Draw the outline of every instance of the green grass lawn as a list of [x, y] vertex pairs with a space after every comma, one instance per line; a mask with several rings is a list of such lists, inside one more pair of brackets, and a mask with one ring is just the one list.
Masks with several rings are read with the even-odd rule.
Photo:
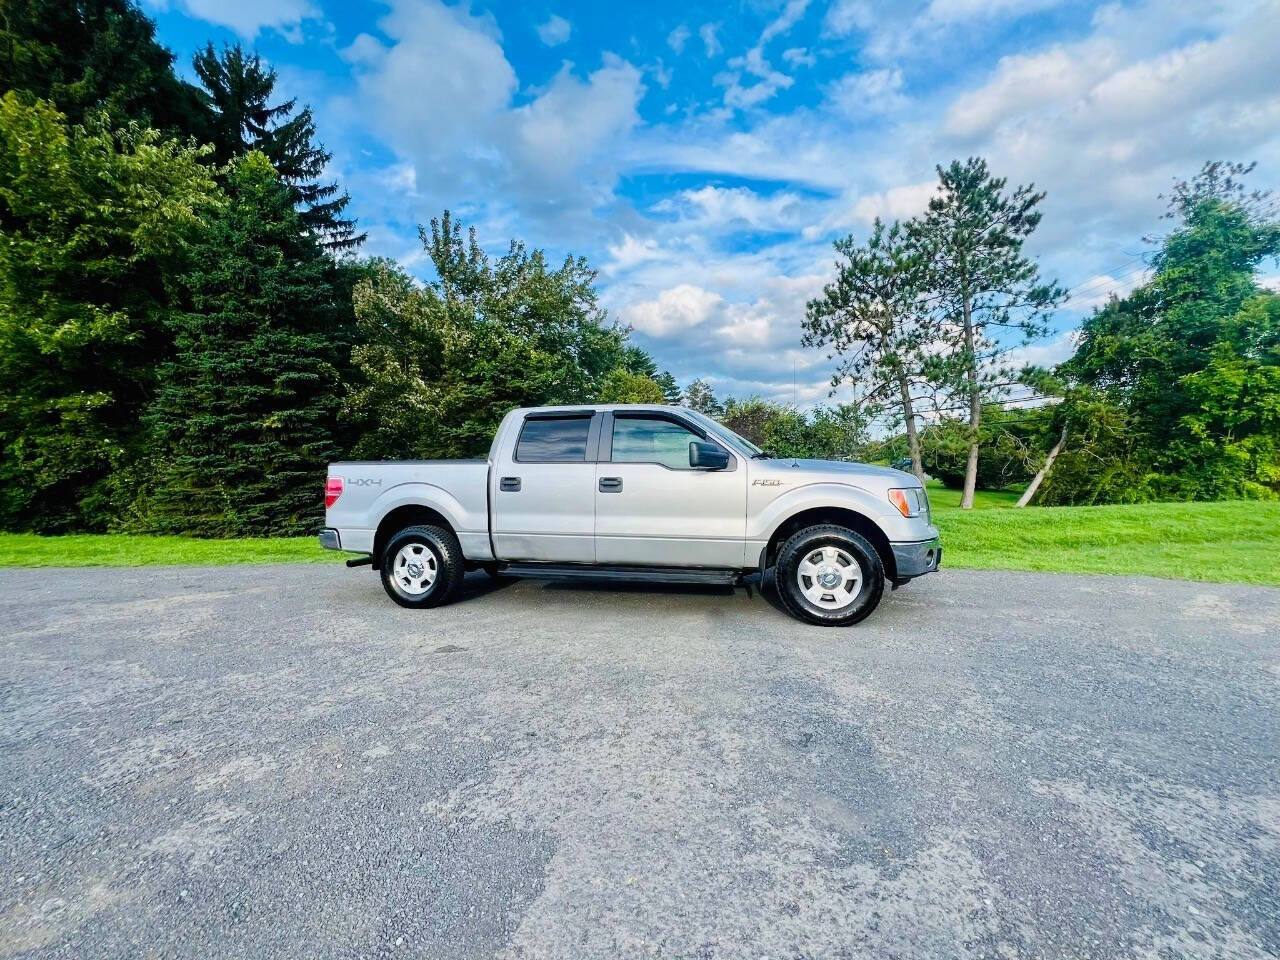
[[[1017, 498], [1017, 492], [979, 492], [973, 512], [958, 509], [959, 493], [931, 484], [930, 493], [935, 518], [944, 538], [944, 567], [1147, 575], [1199, 580], [1280, 585], [1280, 502], [1162, 503], [1119, 506], [1010, 509]], [[61, 536], [0, 535], [0, 566], [122, 566], [162, 564], [209, 564], [337, 561], [341, 555], [322, 550], [314, 538], [218, 540], [112, 535]]]
[[216, 540], [176, 537], [111, 535], [75, 535], [47, 537], [29, 534], [0, 534], [0, 566], [124, 566], [170, 564], [217, 564], [303, 562], [309, 563], [334, 561], [345, 555], [322, 549], [315, 537], [266, 539]]
[[[994, 507], [1013, 507], [1021, 494], [1021, 489], [1010, 491], [975, 491], [975, 509], [984, 509]], [[930, 480], [927, 486], [931, 505], [936, 510], [948, 508], [959, 508], [962, 491], [949, 489], [936, 480]]]
[[959, 510], [959, 493], [930, 486], [930, 498], [944, 542], [944, 567], [1143, 575], [1211, 581], [1280, 585], [1280, 502], [1155, 503], [1131, 505], [1011, 509], [1018, 493], [979, 493], [974, 511]]

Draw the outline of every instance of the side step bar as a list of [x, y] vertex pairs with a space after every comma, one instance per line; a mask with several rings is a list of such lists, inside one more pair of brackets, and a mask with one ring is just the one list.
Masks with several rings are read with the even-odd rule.
[[562, 581], [571, 580], [595, 580], [723, 585], [735, 585], [742, 576], [738, 570], [653, 567], [601, 566], [585, 564], [562, 564], [525, 562], [504, 564], [500, 568], [502, 572], [511, 576]]

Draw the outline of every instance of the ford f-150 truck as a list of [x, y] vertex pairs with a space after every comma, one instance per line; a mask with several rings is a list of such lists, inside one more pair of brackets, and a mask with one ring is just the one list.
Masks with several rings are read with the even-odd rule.
[[886, 581], [895, 587], [938, 568], [942, 549], [925, 491], [913, 475], [896, 470], [848, 462], [775, 458], [709, 417], [681, 407], [601, 404], [511, 410], [499, 426], [486, 461], [339, 462], [329, 466], [325, 492], [327, 525], [319, 536], [323, 547], [363, 554], [348, 565], [373, 564], [392, 600], [405, 607], [435, 607], [458, 596], [466, 570], [482, 568], [495, 576], [651, 580], [732, 584], [744, 576], [772, 568], [777, 591], [786, 609], [799, 619], [819, 625], [850, 625], [867, 617], [879, 603]]

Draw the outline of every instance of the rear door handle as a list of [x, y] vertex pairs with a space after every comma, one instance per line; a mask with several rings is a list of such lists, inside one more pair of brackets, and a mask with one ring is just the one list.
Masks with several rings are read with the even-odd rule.
[[521, 489], [521, 477], [503, 477], [500, 481], [500, 490], [506, 492], [519, 492]]
[[600, 477], [598, 488], [600, 492], [622, 492], [623, 484], [622, 478], [618, 477]]

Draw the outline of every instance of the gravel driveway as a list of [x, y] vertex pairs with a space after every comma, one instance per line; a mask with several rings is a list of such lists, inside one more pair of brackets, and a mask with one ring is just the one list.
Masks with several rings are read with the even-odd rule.
[[465, 601], [436, 613], [395, 608], [366, 568], [284, 566], [0, 572], [0, 955], [99, 957], [427, 957], [1270, 956], [1280, 951], [1280, 590], [1141, 579], [945, 571], [892, 594], [866, 624], [846, 631], [806, 627], [787, 618], [757, 591], [698, 588], [594, 588], [472, 581]]

